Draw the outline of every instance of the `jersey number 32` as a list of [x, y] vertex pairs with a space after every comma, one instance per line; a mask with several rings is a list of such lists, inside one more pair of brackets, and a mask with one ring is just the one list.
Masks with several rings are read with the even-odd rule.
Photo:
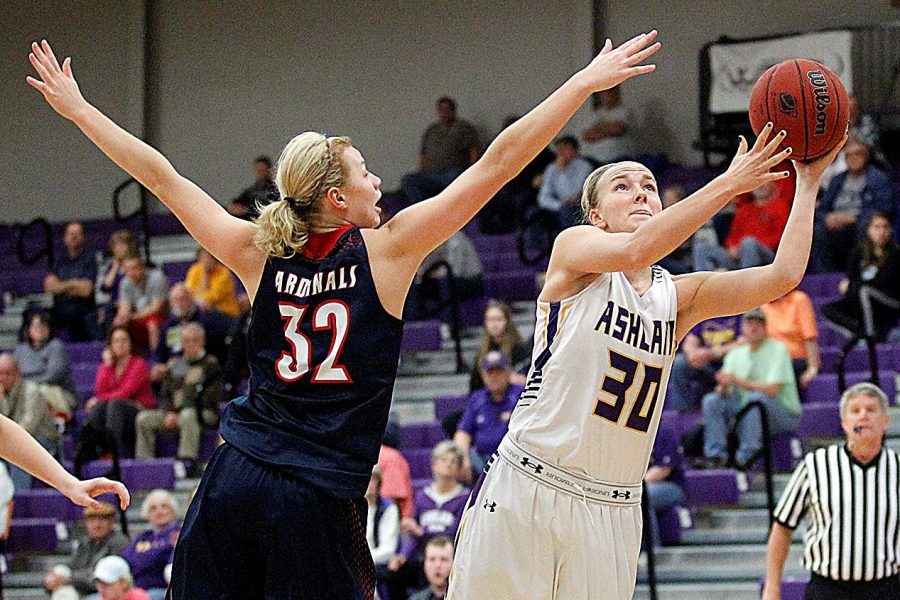
[[[315, 307], [312, 312], [312, 331], [331, 330], [332, 334], [328, 353], [322, 362], [314, 367], [310, 383], [351, 383], [352, 379], [346, 369], [338, 360], [349, 330], [349, 308], [345, 303], [335, 300], [329, 300]], [[311, 369], [312, 353], [311, 341], [301, 330], [301, 322], [309, 307], [279, 301], [280, 315], [285, 322], [284, 335], [291, 348], [291, 352], [284, 351], [276, 363], [276, 375], [285, 382], [296, 382]]]

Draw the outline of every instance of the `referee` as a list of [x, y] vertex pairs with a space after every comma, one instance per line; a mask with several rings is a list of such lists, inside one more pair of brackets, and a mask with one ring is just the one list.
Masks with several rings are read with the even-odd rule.
[[805, 592], [805, 600], [846, 599], [875, 600], [900, 598], [900, 545], [900, 463], [895, 452], [883, 446], [884, 434], [890, 421], [885, 394], [876, 385], [861, 383], [846, 389], [840, 400], [840, 416], [847, 443], [832, 445], [809, 453], [795, 470], [776, 508], [767, 550], [767, 575], [763, 598], [767, 600], [781, 600], [781, 578], [793, 531], [805, 513], [809, 515], [803, 560], [804, 566], [811, 571], [811, 580]]

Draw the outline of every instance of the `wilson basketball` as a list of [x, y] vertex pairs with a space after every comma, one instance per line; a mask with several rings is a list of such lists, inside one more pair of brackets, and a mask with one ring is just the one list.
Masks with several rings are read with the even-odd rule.
[[787, 135], [782, 145], [792, 147], [792, 158], [796, 160], [811, 160], [826, 154], [841, 141], [849, 120], [849, 104], [846, 89], [840, 80], [830, 69], [815, 61], [804, 59], [790, 59], [775, 65], [767, 70], [756, 83], [750, 96], [749, 116], [752, 129], [757, 136], [768, 121], [773, 123], [775, 133], [783, 129]]

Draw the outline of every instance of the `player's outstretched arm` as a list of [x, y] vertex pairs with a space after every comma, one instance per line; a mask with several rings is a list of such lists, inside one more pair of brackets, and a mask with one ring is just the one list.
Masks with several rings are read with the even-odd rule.
[[29, 59], [39, 77], [27, 77], [28, 84], [37, 89], [56, 112], [75, 123], [96, 146], [161, 200], [185, 226], [194, 238], [240, 277], [252, 296], [262, 270], [264, 255], [251, 243], [255, 227], [249, 223], [231, 216], [196, 184], [181, 176], [161, 153], [123, 129], [84, 99], [73, 75], [70, 56], [60, 66], [49, 44], [44, 40], [39, 44], [33, 42]]
[[779, 297], [798, 286], [805, 273], [811, 246], [816, 199], [821, 176], [848, 139], [846, 133], [844, 139], [827, 155], [810, 162], [794, 162], [797, 178], [794, 202], [773, 262], [765, 266], [720, 273], [699, 272], [682, 276], [676, 278], [679, 306], [678, 333], [684, 336], [696, 323], [712, 317], [742, 313]]
[[99, 503], [93, 498], [106, 493], [113, 493], [117, 495], [123, 509], [127, 507], [130, 501], [129, 493], [123, 484], [103, 478], [80, 481], [68, 472], [31, 436], [19, 425], [5, 416], [0, 415], [0, 456], [23, 469], [61, 492], [77, 505], [99, 508]]
[[659, 50], [660, 44], [656, 41], [656, 30], [635, 37], [615, 49], [608, 39], [600, 54], [586, 67], [574, 75], [541, 103], [501, 133], [487, 149], [481, 158], [438, 195], [401, 212], [384, 227], [393, 241], [390, 246], [400, 253], [417, 256], [421, 259], [466, 224], [500, 188], [515, 176], [543, 149], [548, 145], [592, 93], [613, 87], [633, 76], [653, 71], [656, 66], [639, 64]]
[[784, 131], [772, 136], [772, 126], [768, 123], [751, 148], [742, 137], [736, 154], [727, 171], [684, 200], [652, 217], [632, 233], [609, 233], [595, 226], [579, 226], [563, 230], [556, 239], [551, 257], [551, 270], [567, 273], [570, 278], [585, 274], [637, 270], [654, 264], [677, 248], [735, 196], [755, 189], [766, 182], [787, 177], [787, 172], [769, 172], [790, 154], [788, 149], [776, 152], [784, 136]]

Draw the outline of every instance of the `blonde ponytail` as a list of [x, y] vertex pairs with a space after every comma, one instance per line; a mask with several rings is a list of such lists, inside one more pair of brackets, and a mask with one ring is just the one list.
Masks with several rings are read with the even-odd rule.
[[321, 213], [321, 200], [331, 187], [340, 187], [344, 182], [345, 174], [341, 157], [345, 149], [351, 146], [350, 138], [343, 137], [328, 137], [315, 132], [305, 132], [292, 139], [283, 150], [278, 162], [275, 179], [281, 198], [261, 208], [259, 216], [256, 220], [257, 228], [254, 238], [255, 245], [266, 254], [278, 257], [290, 257], [302, 250]]

